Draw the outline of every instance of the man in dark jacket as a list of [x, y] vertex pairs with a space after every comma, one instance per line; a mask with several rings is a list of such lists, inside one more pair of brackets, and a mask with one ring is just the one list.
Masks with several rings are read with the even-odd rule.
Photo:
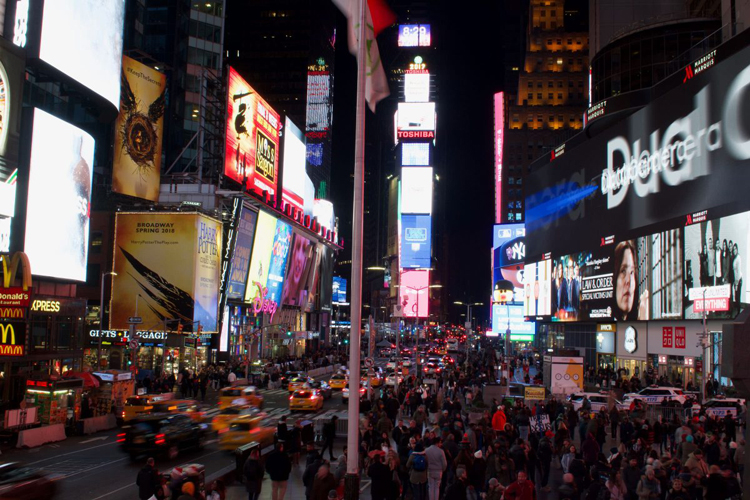
[[595, 439], [593, 434], [589, 433], [586, 438], [581, 447], [582, 456], [584, 461], [589, 468], [596, 463], [600, 451], [600, 447], [598, 443]]
[[333, 446], [336, 434], [336, 426], [338, 418], [335, 414], [329, 422], [325, 423], [322, 430], [322, 435], [324, 443], [320, 454], [321, 458], [325, 453], [327, 448], [329, 452], [329, 458], [331, 462], [335, 461], [335, 457], [333, 455]]
[[243, 474], [245, 479], [246, 489], [249, 496], [249, 500], [258, 500], [261, 492], [263, 477], [265, 473], [264, 467], [260, 460], [260, 454], [259, 450], [255, 449], [251, 453], [243, 468]]
[[303, 484], [305, 488], [305, 495], [307, 500], [310, 500], [312, 493], [312, 489], [314, 480], [317, 473], [320, 467], [323, 463], [321, 456], [317, 456], [314, 461], [307, 466], [303, 474], [302, 478]]
[[463, 468], [458, 468], [456, 471], [456, 480], [446, 489], [445, 500], [466, 500], [467, 498], [466, 490], [469, 485], [467, 471]]
[[276, 447], [266, 458], [266, 469], [270, 477], [272, 484], [272, 500], [282, 500], [285, 496], [288, 481], [292, 466], [290, 458], [284, 452], [284, 443], [277, 443]]
[[538, 456], [542, 474], [541, 481], [541, 486], [544, 491], [550, 491], [548, 484], [550, 474], [551, 464], [553, 453], [552, 440], [554, 437], [554, 433], [547, 431], [544, 437], [540, 440], [537, 454]]
[[623, 471], [622, 476], [627, 490], [628, 496], [631, 500], [636, 500], [638, 497], [636, 490], [641, 477], [641, 471], [638, 465], [638, 460], [635, 458], [631, 458], [627, 467]]
[[392, 472], [389, 467], [382, 462], [382, 455], [376, 454], [373, 458], [373, 462], [368, 469], [367, 473], [371, 480], [371, 492], [372, 500], [386, 500], [390, 494], [392, 489]]
[[[139, 489], [139, 499], [146, 500], [153, 496], [157, 495], [157, 491], [161, 489], [161, 480], [158, 471], [155, 467], [154, 458], [148, 458], [145, 466], [138, 474], [136, 484]], [[161, 498], [161, 496], [157, 496], [157, 498]]]

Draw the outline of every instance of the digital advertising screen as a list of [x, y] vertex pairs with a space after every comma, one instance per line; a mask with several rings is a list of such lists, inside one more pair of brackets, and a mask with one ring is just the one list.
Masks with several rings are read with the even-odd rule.
[[429, 316], [429, 270], [404, 270], [401, 274], [400, 289], [400, 302], [403, 307], [403, 313], [405, 317], [420, 318], [424, 318]]
[[505, 334], [508, 329], [510, 329], [510, 341], [517, 341], [530, 342], [534, 340], [535, 330], [535, 323], [532, 321], [524, 321], [524, 305], [517, 305], [492, 304], [492, 331], [487, 333], [487, 336], [494, 337]]
[[[0, 225], [10, 227], [10, 220], [15, 214], [19, 151], [19, 145], [24, 82], [25, 76], [25, 59], [22, 51], [4, 39], [0, 39]], [[9, 241], [4, 238], [5, 231], [0, 228], [0, 249]]]
[[404, 87], [404, 100], [408, 103], [426, 103], [430, 101], [430, 79], [431, 75], [428, 73], [406, 73], [403, 75]]
[[122, 60], [125, 0], [49, 0], [44, 2], [39, 57], [46, 62], [104, 98], [117, 108], [120, 102], [121, 67]]
[[423, 24], [421, 25], [399, 25], [398, 34], [398, 47], [429, 47], [431, 44], [431, 30], [429, 24]]
[[613, 304], [614, 318], [619, 321], [654, 320], [681, 319], [683, 312], [683, 283], [682, 232], [679, 228], [617, 243], [614, 250], [615, 291]]
[[86, 281], [91, 194], [95, 141], [92, 136], [77, 127], [39, 109], [34, 109], [29, 172], [28, 195], [24, 249], [32, 264], [32, 270], [34, 275], [78, 281]]
[[255, 232], [255, 228], [258, 216], [258, 212], [243, 206], [237, 225], [237, 229], [235, 233], [235, 246], [231, 261], [230, 272], [226, 288], [227, 298], [238, 300], [242, 300], [245, 294], [247, 282], [250, 260], [253, 248], [253, 241]]
[[414, 268], [431, 268], [431, 215], [418, 215], [402, 214], [401, 219], [401, 252], [400, 259], [401, 267], [405, 269]]
[[503, 180], [502, 176], [503, 158], [504, 124], [505, 113], [504, 112], [504, 92], [499, 92], [494, 94], [494, 151], [495, 173], [495, 222], [499, 224], [502, 220], [502, 188]]
[[163, 121], [166, 104], [166, 75], [148, 66], [124, 55], [122, 62], [122, 87], [120, 95], [120, 112], [115, 123], [115, 137], [112, 179], [112, 190], [115, 192], [156, 202], [159, 198], [163, 131]]
[[405, 103], [399, 102], [398, 106], [397, 127], [398, 131], [434, 131], [436, 126], [435, 102], [409, 102]]
[[550, 259], [532, 263], [526, 263], [524, 267], [524, 286], [525, 290], [524, 299], [524, 315], [527, 317], [550, 317], [552, 313], [551, 310], [551, 292], [552, 270], [552, 263]]
[[430, 167], [404, 167], [401, 171], [401, 208], [400, 210], [402, 214], [431, 214], [432, 209], [433, 175], [433, 169]]
[[295, 232], [293, 242], [289, 258], [289, 264], [282, 295], [282, 304], [300, 306], [304, 303], [304, 299], [306, 295], [305, 284], [310, 268], [313, 263], [313, 253], [314, 247], [309, 239]]
[[280, 116], [237, 72], [234, 68], [229, 67], [228, 78], [226, 140], [224, 175], [243, 185], [245, 189], [260, 195], [266, 190], [271, 194], [276, 194], [278, 179], [279, 138]]
[[307, 78], [307, 98], [306, 121], [306, 130], [309, 132], [327, 132], [331, 125], [332, 112], [331, 97], [332, 78], [328, 71], [322, 70], [320, 71], [308, 71]]
[[196, 324], [195, 332], [200, 325], [205, 333], [214, 333], [218, 331], [218, 308], [220, 283], [222, 236], [222, 225], [220, 221], [201, 215], [196, 215], [196, 227], [197, 225], [194, 263], [195, 275], [193, 291], [194, 301], [193, 323]]
[[244, 302], [249, 303], [258, 296], [268, 281], [269, 270], [276, 233], [277, 219], [264, 211], [260, 211], [258, 215], [257, 223], [253, 245], [252, 253], [245, 292]]
[[515, 287], [514, 300], [522, 301], [524, 286], [524, 262], [526, 254], [525, 245], [525, 226], [521, 224], [495, 224], [493, 230], [493, 254], [492, 258], [493, 274], [493, 288], [500, 280], [509, 280]]
[[684, 228], [685, 237], [684, 278], [687, 294], [684, 301], [685, 319], [701, 319], [705, 311], [707, 318], [733, 318], [743, 310], [750, 301], [750, 290], [744, 276], [748, 276], [750, 257], [747, 252], [750, 247], [750, 211], [689, 225]]
[[347, 304], [347, 279], [335, 276], [333, 278], [333, 286], [332, 291], [334, 304]]
[[614, 295], [613, 273], [614, 265], [610, 247], [604, 247], [608, 250], [599, 249], [595, 252], [584, 252], [560, 257], [552, 260], [551, 303], [552, 321], [579, 321], [593, 319], [612, 319], [612, 302]]
[[430, 143], [426, 142], [404, 142], [401, 146], [402, 159], [400, 164], [403, 166], [430, 166]]
[[281, 303], [283, 285], [286, 273], [287, 261], [292, 241], [292, 230], [291, 225], [279, 220], [277, 220], [267, 281], [268, 295], [268, 299], [279, 304]]
[[291, 204], [300, 210], [304, 212], [305, 202], [305, 182], [307, 177], [306, 168], [306, 152], [305, 137], [301, 130], [286, 116], [283, 138], [283, 166], [282, 199]]

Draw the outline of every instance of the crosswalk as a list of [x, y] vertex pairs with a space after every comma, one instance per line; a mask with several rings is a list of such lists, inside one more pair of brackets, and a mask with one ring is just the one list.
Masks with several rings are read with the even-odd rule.
[[324, 411], [303, 413], [299, 412], [292, 412], [287, 408], [274, 408], [263, 410], [269, 418], [273, 418], [278, 419], [285, 415], [290, 420], [312, 420], [313, 422], [318, 421], [329, 421], [334, 414], [340, 419], [346, 419], [348, 415], [348, 410], [342, 410], [332, 409]]

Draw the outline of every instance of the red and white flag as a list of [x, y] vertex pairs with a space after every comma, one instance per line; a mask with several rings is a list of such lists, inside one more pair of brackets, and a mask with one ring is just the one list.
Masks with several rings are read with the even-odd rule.
[[[378, 102], [390, 94], [388, 83], [380, 57], [376, 40], [376, 36], [384, 29], [396, 21], [396, 17], [384, 0], [367, 0], [368, 7], [367, 18], [367, 23], [365, 31], [366, 41], [366, 99], [370, 108], [373, 113]], [[357, 55], [360, 18], [360, 0], [331, 0], [348, 19], [348, 44], [351, 54]]]

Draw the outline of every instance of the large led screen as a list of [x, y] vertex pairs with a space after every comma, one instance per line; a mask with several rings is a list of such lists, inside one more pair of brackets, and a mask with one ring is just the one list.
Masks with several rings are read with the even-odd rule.
[[403, 75], [404, 87], [404, 98], [405, 102], [414, 102], [425, 103], [430, 100], [430, 73], [407, 73]]
[[514, 295], [514, 300], [522, 301], [524, 284], [524, 260], [526, 255], [525, 246], [525, 226], [521, 224], [496, 224], [493, 229], [493, 254], [492, 258], [493, 272], [493, 287], [502, 280], [509, 280], [515, 288]]
[[690, 225], [685, 228], [685, 288], [687, 292], [684, 303], [685, 319], [698, 319], [703, 317], [704, 309], [708, 318], [733, 318], [750, 303], [750, 290], [744, 276], [749, 276], [750, 222], [750, 211]]
[[267, 281], [268, 294], [266, 298], [280, 305], [282, 296], [282, 291], [287, 264], [288, 256], [292, 241], [292, 229], [290, 225], [278, 219], [276, 226]]
[[300, 210], [304, 210], [305, 202], [305, 182], [307, 177], [306, 168], [306, 148], [304, 135], [300, 129], [287, 117], [285, 119], [283, 155], [283, 168], [282, 197], [284, 201], [293, 205]]
[[528, 317], [547, 317], [551, 316], [551, 295], [552, 263], [550, 259], [533, 263], [526, 263], [524, 267], [524, 286], [525, 290], [524, 299], [524, 315]]
[[433, 169], [430, 167], [403, 167], [401, 173], [401, 214], [431, 214], [432, 204], [432, 194], [433, 188], [432, 177]]
[[614, 318], [619, 321], [654, 320], [681, 319], [683, 311], [683, 268], [681, 230], [677, 229], [621, 242], [616, 245], [614, 252], [614, 278], [615, 291], [613, 303]]
[[282, 303], [287, 305], [302, 306], [306, 295], [305, 284], [313, 262], [313, 253], [314, 247], [309, 239], [295, 232], [292, 248], [289, 258], [289, 264], [282, 296]]
[[43, 60], [106, 99], [115, 107], [119, 107], [123, 40], [123, 29], [125, 0], [46, 0], [44, 4], [39, 58]]
[[230, 66], [228, 77], [226, 140], [224, 175], [242, 184], [247, 190], [262, 195], [266, 190], [271, 194], [276, 194], [278, 179], [278, 158], [280, 115]]
[[258, 213], [243, 206], [241, 214], [239, 218], [235, 235], [235, 247], [232, 257], [229, 276], [226, 290], [227, 298], [240, 300], [244, 297], [246, 288], [251, 254], [252, 254], [254, 236]]
[[122, 86], [120, 98], [120, 112], [115, 123], [115, 137], [112, 179], [112, 190], [119, 193], [158, 202], [160, 183], [163, 129], [163, 121], [166, 104], [166, 75], [148, 66], [128, 57], [123, 57], [122, 66]]
[[435, 102], [413, 102], [411, 103], [398, 103], [398, 108], [397, 127], [398, 131], [434, 131], [436, 125]]
[[245, 292], [245, 302], [249, 303], [258, 296], [262, 298], [262, 293], [268, 280], [269, 270], [273, 249], [274, 240], [276, 235], [276, 231], [277, 219], [273, 217], [265, 212], [259, 212], [253, 245], [252, 255], [247, 280], [247, 286]]
[[[118, 274], [112, 277], [112, 296], [110, 320], [110, 329], [128, 329], [130, 316], [142, 317], [140, 327], [146, 329], [159, 329], [165, 319], [178, 319], [185, 332], [196, 332], [199, 324], [206, 333], [217, 332], [218, 297], [221, 261], [221, 223], [200, 214], [143, 212], [145, 213], [117, 213], [115, 227], [114, 271]], [[175, 331], [178, 326], [174, 321], [167, 326]]]
[[401, 162], [402, 166], [430, 166], [430, 143], [426, 142], [406, 142], [401, 145], [402, 158]]
[[613, 274], [614, 264], [611, 252], [600, 249], [595, 252], [584, 252], [555, 258], [552, 263], [551, 300], [552, 321], [577, 321], [593, 319], [612, 319], [612, 302], [614, 295]]
[[332, 290], [333, 294], [333, 304], [347, 304], [347, 280], [344, 278], [333, 276], [333, 286]]
[[398, 36], [398, 47], [429, 47], [431, 44], [431, 30], [429, 24], [424, 24], [422, 25], [399, 25]]
[[86, 281], [91, 193], [95, 142], [92, 136], [82, 130], [39, 109], [35, 109], [32, 132], [24, 250], [32, 264], [34, 275], [79, 281]]
[[510, 330], [510, 341], [533, 341], [535, 332], [535, 323], [532, 321], [524, 321], [524, 307], [519, 305], [492, 304], [492, 330], [486, 336], [495, 337], [501, 334], [506, 334], [507, 330]]
[[400, 288], [400, 302], [403, 307], [403, 312], [405, 317], [411, 317], [424, 318], [429, 316], [429, 270], [405, 270], [401, 273]]
[[401, 218], [401, 252], [400, 259], [401, 267], [405, 269], [414, 268], [431, 268], [431, 216], [427, 215], [414, 215], [404, 214]]
[[[23, 56], [23, 52], [4, 39], [0, 39], [0, 218], [6, 217], [11, 219], [15, 214], [19, 145], [25, 71], [25, 60]], [[10, 228], [10, 220], [6, 218], [2, 224]]]

